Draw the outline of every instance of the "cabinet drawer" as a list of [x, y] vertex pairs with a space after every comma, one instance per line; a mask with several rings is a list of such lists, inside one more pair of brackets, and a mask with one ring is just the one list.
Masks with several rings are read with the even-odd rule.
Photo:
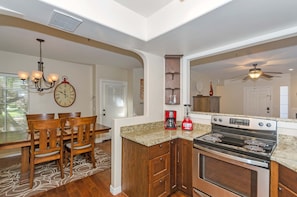
[[149, 159], [152, 159], [159, 156], [164, 154], [169, 153], [170, 145], [169, 141], [167, 142], [166, 142], [159, 144], [149, 147]]
[[291, 190], [287, 189], [287, 187], [281, 184], [277, 185], [279, 186], [278, 189], [278, 197], [297, 197], [297, 194], [292, 192]]
[[193, 191], [193, 197], [210, 197], [210, 196], [194, 188]]
[[294, 192], [297, 193], [297, 173], [292, 170], [285, 167], [281, 165], [279, 165], [279, 182], [286, 186]]
[[167, 197], [170, 193], [170, 179], [169, 175], [165, 175], [167, 176], [162, 177], [159, 179], [149, 184], [149, 197]]
[[153, 159], [149, 161], [149, 182], [151, 182], [159, 179], [164, 176], [169, 174], [170, 170], [170, 154], [168, 153], [164, 155], [162, 155]]

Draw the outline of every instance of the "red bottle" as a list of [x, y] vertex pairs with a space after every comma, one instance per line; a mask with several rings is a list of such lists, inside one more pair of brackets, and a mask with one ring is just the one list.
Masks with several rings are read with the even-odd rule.
[[213, 96], [213, 91], [212, 82], [210, 82], [210, 87], [209, 96]]

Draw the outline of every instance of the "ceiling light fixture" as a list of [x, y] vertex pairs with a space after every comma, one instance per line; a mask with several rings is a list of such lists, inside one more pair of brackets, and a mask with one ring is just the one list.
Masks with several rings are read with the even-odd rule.
[[254, 69], [250, 69], [248, 75], [251, 77], [249, 78], [255, 79], [259, 78], [262, 74], [262, 73], [261, 69], [257, 68], [252, 68]]
[[[37, 90], [35, 91], [42, 92], [45, 90], [49, 90], [55, 86], [55, 84], [58, 80], [58, 74], [52, 73], [48, 75], [47, 80], [45, 79], [44, 74], [44, 70], [42, 58], [42, 50], [41, 45], [44, 40], [42, 39], [37, 38], [36, 40], [40, 43], [40, 59], [38, 62], [38, 70], [36, 71], [37, 70], [32, 71], [31, 77], [30, 78], [32, 83], [34, 84], [33, 89], [35, 89]], [[29, 74], [28, 72], [20, 71], [18, 73], [19, 78], [25, 83], [25, 80], [27, 80], [29, 76]]]

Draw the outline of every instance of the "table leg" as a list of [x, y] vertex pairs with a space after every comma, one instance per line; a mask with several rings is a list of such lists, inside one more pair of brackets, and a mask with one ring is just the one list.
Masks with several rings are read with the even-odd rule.
[[29, 181], [29, 151], [30, 147], [28, 146], [24, 147], [22, 147], [21, 150], [21, 167], [20, 180], [20, 184], [28, 183]]

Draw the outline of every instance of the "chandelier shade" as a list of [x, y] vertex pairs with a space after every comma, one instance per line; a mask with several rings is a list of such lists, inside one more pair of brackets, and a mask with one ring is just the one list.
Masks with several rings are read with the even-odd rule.
[[[44, 90], [48, 90], [52, 89], [55, 85], [59, 78], [58, 74], [54, 73], [50, 73], [46, 79], [44, 75], [44, 70], [42, 58], [42, 48], [41, 46], [43, 41], [45, 40], [37, 38], [36, 40], [40, 43], [40, 59], [38, 62], [38, 70], [33, 70], [31, 74], [30, 79], [28, 83], [33, 83], [33, 87], [32, 88], [39, 92], [43, 92]], [[23, 84], [29, 77], [29, 72], [21, 71], [20, 72], [19, 70], [18, 75], [21, 80], [23, 80]]]
[[254, 69], [250, 69], [248, 74], [251, 79], [255, 79], [259, 78], [262, 74], [262, 73], [261, 69], [257, 68], [252, 68]]

